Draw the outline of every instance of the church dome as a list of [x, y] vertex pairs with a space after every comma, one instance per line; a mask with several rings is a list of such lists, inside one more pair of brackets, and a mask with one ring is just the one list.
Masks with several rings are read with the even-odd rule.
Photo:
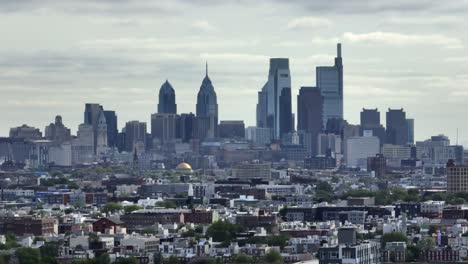
[[187, 163], [183, 162], [179, 164], [178, 164], [176, 168], [176, 170], [185, 171], [192, 171], [192, 167]]

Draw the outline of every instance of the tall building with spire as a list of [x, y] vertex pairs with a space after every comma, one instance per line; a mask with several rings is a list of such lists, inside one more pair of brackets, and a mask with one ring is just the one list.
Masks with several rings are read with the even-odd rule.
[[166, 113], [171, 114], [175, 114], [177, 113], [177, 109], [175, 91], [171, 84], [166, 80], [159, 90], [159, 94], [158, 113], [160, 114], [164, 114]]
[[203, 80], [198, 93], [197, 97], [196, 112], [197, 122], [205, 124], [206, 130], [206, 135], [200, 136], [202, 137], [215, 138], [217, 135], [218, 115], [218, 111], [217, 96], [211, 81], [208, 75], [208, 66], [206, 63], [206, 74]]
[[326, 127], [329, 119], [338, 119], [343, 120], [343, 67], [341, 53], [341, 45], [339, 42], [337, 45], [337, 56], [335, 60], [334, 66], [322, 66], [316, 67], [316, 87], [320, 89], [324, 99], [323, 110], [323, 126]]
[[270, 128], [272, 132], [272, 139], [281, 139], [282, 135], [293, 130], [293, 120], [291, 101], [291, 80], [289, 66], [289, 59], [285, 58], [272, 58], [270, 61], [270, 66], [268, 78], [266, 83], [258, 94], [257, 115], [257, 127], [266, 128]]
[[[84, 124], [92, 126], [93, 130], [93, 142], [94, 154], [99, 154], [98, 149], [103, 150], [107, 145], [107, 125], [105, 116], [104, 111], [102, 106], [98, 104], [87, 103], [85, 104], [84, 119]], [[104, 138], [104, 134], [106, 134]]]

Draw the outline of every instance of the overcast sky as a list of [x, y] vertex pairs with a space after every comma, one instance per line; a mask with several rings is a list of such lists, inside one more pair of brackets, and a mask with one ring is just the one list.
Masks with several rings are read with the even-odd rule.
[[257, 94], [267, 79], [269, 57], [289, 57], [292, 80], [293, 112], [296, 112], [296, 97], [300, 86], [315, 86], [315, 66], [332, 65], [336, 52], [336, 42], [343, 43], [345, 119], [353, 123], [359, 123], [359, 113], [363, 107], [380, 109], [383, 123], [387, 108], [404, 108], [409, 118], [415, 118], [416, 139], [421, 140], [438, 133], [448, 134], [455, 144], [456, 129], [459, 128], [460, 142], [468, 145], [468, 52], [468, 1], [397, 0], [377, 1], [244, 0], [174, 0], [170, 1], [104, 0], [1, 0], [0, 45], [0, 136], [7, 136], [10, 127], [26, 124], [38, 127], [42, 130], [58, 114], [62, 115], [64, 123], [75, 132], [83, 119], [84, 104], [88, 102], [101, 103], [107, 110], [116, 110], [120, 128], [129, 120], [148, 121], [157, 108], [158, 90], [167, 78], [175, 88], [178, 112], [195, 112], [196, 95], [204, 75], [206, 60], [209, 66], [209, 74], [218, 96], [220, 120], [244, 120], [247, 125], [254, 125]]

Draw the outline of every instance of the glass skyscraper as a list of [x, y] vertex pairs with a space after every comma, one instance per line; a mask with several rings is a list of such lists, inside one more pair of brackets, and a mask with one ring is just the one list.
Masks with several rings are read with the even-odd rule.
[[322, 66], [316, 67], [316, 85], [321, 91], [322, 95], [324, 99], [323, 110], [323, 126], [326, 127], [328, 120], [333, 118], [336, 119], [343, 119], [343, 67], [341, 53], [341, 46], [340, 42], [337, 46], [337, 55], [334, 66]]
[[282, 135], [293, 130], [291, 98], [291, 80], [289, 66], [289, 59], [285, 58], [272, 58], [270, 61], [270, 66], [268, 80], [258, 95], [257, 114], [257, 127], [270, 128], [274, 139], [281, 139]]

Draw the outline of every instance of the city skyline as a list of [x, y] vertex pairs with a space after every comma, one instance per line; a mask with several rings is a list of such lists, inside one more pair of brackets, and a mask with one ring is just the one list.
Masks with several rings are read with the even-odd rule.
[[[43, 8], [37, 3], [27, 2], [12, 9], [6, 3], [0, 6], [5, 18], [0, 30], [9, 36], [0, 52], [5, 55], [0, 60], [0, 90], [5, 101], [0, 110], [7, 113], [0, 125], [0, 135], [7, 136], [9, 128], [27, 124], [43, 130], [57, 114], [62, 116], [63, 122], [75, 135], [78, 126], [82, 121], [82, 108], [85, 103], [99, 103], [106, 109], [115, 110], [119, 118], [119, 131], [127, 121], [136, 120], [148, 123], [157, 106], [159, 89], [165, 80], [169, 79], [176, 92], [179, 113], [195, 112], [196, 96], [203, 75], [205, 60], [210, 63], [210, 77], [216, 89], [219, 107], [219, 120], [244, 120], [247, 126], [255, 124], [256, 93], [263, 87], [269, 57], [284, 57], [290, 59], [292, 108], [297, 117], [296, 97], [301, 86], [315, 86], [315, 66], [332, 65], [337, 41], [342, 43], [344, 52], [344, 116], [351, 124], [358, 124], [361, 108], [378, 108], [382, 114], [381, 123], [385, 124], [384, 112], [389, 108], [395, 109], [404, 108], [408, 116], [415, 119], [416, 141], [444, 132], [455, 144], [456, 130], [459, 127], [459, 142], [467, 144], [468, 125], [463, 123], [463, 103], [466, 93], [463, 89], [467, 82], [464, 41], [459, 21], [463, 21], [464, 15], [455, 11], [447, 4], [435, 18], [424, 22], [440, 5], [424, 1], [416, 1], [413, 9], [389, 6], [382, 3], [359, 10], [359, 1], [354, 5], [324, 5], [321, 14], [315, 11], [305, 2], [298, 1], [285, 5], [271, 0], [271, 8], [263, 3], [252, 4], [252, 12], [271, 15], [266, 17], [281, 26], [281, 32], [271, 46], [275, 34], [262, 31], [264, 37], [253, 34], [266, 27], [265, 21], [249, 29], [248, 22], [254, 21], [253, 13], [247, 12], [245, 24], [241, 24], [227, 39], [225, 31], [234, 27], [212, 12], [202, 21], [186, 13], [176, 14], [170, 13], [154, 19], [150, 13], [157, 12], [157, 4], [144, 13], [135, 2], [126, 1], [115, 4], [104, 2], [100, 4], [90, 1], [65, 7], [56, 1], [48, 1], [48, 8]], [[247, 10], [244, 1], [197, 6], [178, 0], [173, 5], [163, 1], [159, 9], [172, 11], [187, 8], [195, 13], [203, 9], [215, 10], [232, 6], [234, 13]], [[31, 39], [35, 37], [11, 31], [29, 32], [21, 21], [35, 22], [41, 29], [52, 29], [34, 43]], [[341, 28], [340, 24], [362, 15], [364, 21], [368, 21], [376, 14], [382, 14], [377, 26], [367, 27], [348, 25]], [[75, 34], [69, 38], [50, 35], [54, 33], [67, 33], [66, 26], [82, 22]], [[79, 12], [94, 8], [95, 12], [86, 16]], [[53, 25], [65, 17], [71, 18], [60, 25]], [[333, 13], [338, 10], [348, 12], [340, 17]], [[412, 19], [399, 17], [406, 13], [413, 14]], [[278, 17], [279, 11], [284, 9], [286, 16]], [[459, 1], [459, 11], [467, 7]], [[187, 22], [174, 25], [177, 19]]]

